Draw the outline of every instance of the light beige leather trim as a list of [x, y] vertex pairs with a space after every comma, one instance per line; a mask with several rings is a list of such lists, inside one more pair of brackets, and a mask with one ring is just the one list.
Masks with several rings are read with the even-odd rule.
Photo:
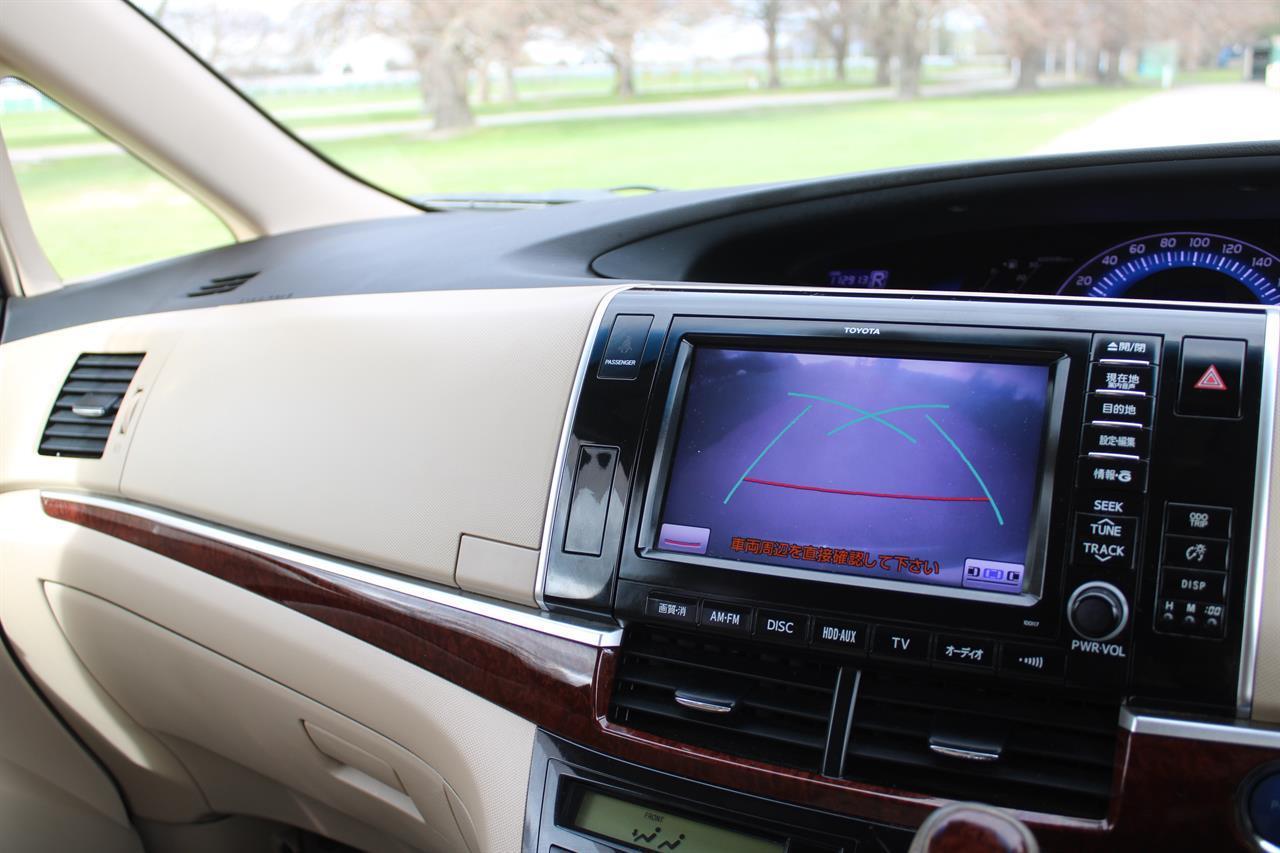
[[464, 534], [461, 539], [457, 561], [456, 580], [458, 586], [466, 591], [536, 607], [534, 595], [539, 550], [520, 547]]
[[[2, 133], [0, 131], [0, 283], [10, 296], [32, 296], [54, 290], [61, 286], [60, 278], [53, 268], [36, 236], [27, 213]], [[0, 66], [0, 79], [7, 75], [5, 69]]]
[[[43, 581], [51, 581], [97, 596], [324, 706], [407, 750], [435, 770], [455, 793], [474, 825], [479, 851], [519, 850], [534, 731], [533, 724], [443, 679], [296, 612], [176, 562], [102, 534], [43, 516], [37, 491], [0, 494], [0, 616], [16, 650], [41, 676], [47, 691], [66, 706], [81, 706], [76, 728], [83, 734], [102, 727], [136, 743], [155, 739], [102, 688], [96, 699], [80, 684], [89, 674], [76, 658], [44, 599]], [[166, 734], [162, 747], [175, 750], [201, 780], [213, 772], [203, 764], [201, 747], [186, 747]], [[116, 772], [135, 811], [145, 797], [136, 797], [131, 783]], [[120, 710], [120, 717], [106, 718], [94, 708], [106, 700]], [[140, 774], [152, 767], [144, 755], [129, 756]], [[173, 821], [162, 808], [151, 808], [143, 814]]]
[[[135, 423], [182, 325], [181, 312], [106, 321], [68, 328], [4, 344], [0, 349], [0, 424], [4, 424], [0, 448], [0, 491], [58, 485], [115, 494], [118, 490], [130, 437], [126, 415], [131, 414]], [[55, 400], [77, 357], [83, 353], [127, 353], [146, 352], [114, 425], [102, 460], [38, 456], [40, 438]]]
[[33, 690], [6, 651], [0, 647], [0, 799], [0, 848], [27, 851], [58, 851], [84, 849], [114, 853], [141, 853], [142, 848], [111, 779], [64, 727]]
[[[407, 846], [430, 851], [460, 851], [466, 846], [445, 794], [443, 779], [435, 770], [403, 748], [358, 723], [102, 599], [56, 583], [47, 583], [44, 588], [62, 629], [86, 666], [135, 721], [168, 741], [180, 756], [191, 743], [336, 809], [395, 838]], [[215, 809], [226, 813], [245, 806], [239, 784], [226, 791], [215, 779], [202, 777], [193, 762], [187, 761]], [[326, 751], [317, 748], [314, 732], [321, 732]], [[281, 815], [250, 810], [246, 813], [280, 819]], [[352, 843], [368, 846], [369, 839], [351, 839]]]
[[[595, 308], [611, 286], [345, 296], [226, 307], [181, 318], [184, 329], [138, 423], [121, 483], [124, 496], [285, 542], [453, 586], [462, 534], [538, 550], [558, 442], [580, 354]], [[502, 575], [485, 582], [485, 566], [463, 572], [468, 582], [528, 604], [532, 586]]]

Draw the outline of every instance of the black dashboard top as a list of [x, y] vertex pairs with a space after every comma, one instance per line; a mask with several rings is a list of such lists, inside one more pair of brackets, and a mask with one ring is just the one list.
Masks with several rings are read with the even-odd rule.
[[[5, 342], [96, 320], [216, 305], [349, 294], [584, 285], [610, 280], [830, 285], [830, 274], [891, 270], [888, 288], [1054, 293], [1057, 283], [1044, 267], [1057, 263], [1054, 274], [1121, 241], [1156, 233], [1213, 231], [1273, 254], [1280, 250], [1280, 142], [1029, 158], [898, 169], [796, 183], [655, 194], [511, 213], [451, 212], [347, 224], [274, 236], [138, 268], [40, 296], [10, 301], [2, 333]], [[256, 276], [229, 294], [193, 297], [187, 295], [213, 278], [257, 272]], [[1031, 286], [991, 269], [1012, 260], [1045, 273]]]

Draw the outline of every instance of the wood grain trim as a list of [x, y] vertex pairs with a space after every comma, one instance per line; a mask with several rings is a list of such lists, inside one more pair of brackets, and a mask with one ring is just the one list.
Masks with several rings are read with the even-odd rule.
[[[497, 704], [568, 740], [648, 767], [763, 796], [900, 826], [917, 827], [930, 812], [949, 801], [903, 791], [835, 779], [697, 748], [611, 723], [605, 717], [618, 662], [616, 649], [598, 648], [408, 595], [172, 527], [119, 510], [44, 495], [45, 514], [126, 541], [231, 583], [324, 623], [438, 675]], [[1240, 781], [1257, 766], [1280, 758], [1280, 750], [1127, 733], [1119, 743], [1116, 789], [1111, 816], [1104, 822], [1019, 812], [1046, 851], [1212, 850], [1250, 849], [1236, 819], [1233, 799]]]

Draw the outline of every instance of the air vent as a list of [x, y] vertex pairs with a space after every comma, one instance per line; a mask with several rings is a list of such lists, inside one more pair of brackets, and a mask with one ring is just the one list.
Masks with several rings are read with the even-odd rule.
[[44, 431], [38, 450], [40, 455], [101, 459], [118, 410], [144, 354], [83, 354], [78, 358], [60, 392]]
[[187, 297], [199, 297], [227, 293], [236, 289], [257, 275], [257, 272], [246, 273], [226, 276], [212, 279], [209, 283], [187, 293]]
[[[610, 716], [614, 721], [681, 741], [729, 753], [813, 771], [821, 769], [839, 667], [821, 660], [736, 642], [636, 626], [627, 631]], [[689, 707], [704, 702], [712, 707], [702, 710]]]
[[1119, 703], [1032, 683], [1008, 683], [988, 677], [909, 667], [883, 668], [874, 661], [843, 661], [800, 649], [775, 648], [679, 631], [632, 624], [624, 638], [610, 718], [620, 724], [717, 751], [914, 793], [985, 802], [1018, 809], [1097, 819], [1107, 814], [1117, 745]]
[[1022, 685], [940, 678], [923, 673], [863, 671], [857, 691], [844, 771], [845, 778], [952, 798], [976, 799], [997, 805], [1098, 819], [1106, 815], [1115, 759], [1118, 703], [1084, 701], [1071, 694]]

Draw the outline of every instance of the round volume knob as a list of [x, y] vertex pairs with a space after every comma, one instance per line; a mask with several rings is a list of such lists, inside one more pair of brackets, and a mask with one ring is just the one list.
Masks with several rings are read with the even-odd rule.
[[1129, 615], [1127, 602], [1123, 594], [1112, 585], [1104, 582], [1089, 582], [1078, 587], [1068, 600], [1067, 609], [1068, 622], [1078, 635], [1091, 640], [1109, 640], [1121, 632], [1125, 626]]

